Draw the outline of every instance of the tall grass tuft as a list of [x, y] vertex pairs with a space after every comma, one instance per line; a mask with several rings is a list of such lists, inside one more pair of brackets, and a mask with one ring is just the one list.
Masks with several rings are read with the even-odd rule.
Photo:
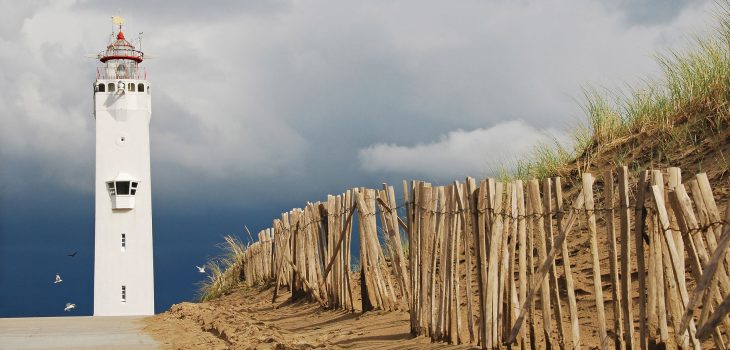
[[224, 243], [219, 246], [224, 251], [220, 256], [212, 259], [206, 263], [208, 273], [206, 281], [202, 282], [198, 292], [200, 301], [208, 301], [219, 297], [228, 293], [234, 288], [238, 286], [242, 280], [243, 264], [243, 258], [246, 247], [239, 238], [231, 235], [224, 236]]
[[662, 74], [658, 79], [647, 80], [638, 85], [616, 90], [589, 88], [584, 90], [583, 109], [587, 123], [577, 126], [573, 134], [572, 143], [567, 147], [558, 143], [537, 145], [533, 152], [518, 160], [511, 177], [522, 178], [556, 176], [588, 169], [597, 154], [607, 150], [620, 155], [613, 162], [622, 163], [621, 155], [638, 142], [637, 137], [642, 135], [658, 139], [659, 143], [647, 152], [669, 159], [684, 146], [680, 141], [695, 140], [721, 132], [730, 124], [730, 15], [730, 2], [718, 3], [715, 30], [704, 36], [691, 39], [691, 48], [684, 50], [672, 50], [656, 55]]

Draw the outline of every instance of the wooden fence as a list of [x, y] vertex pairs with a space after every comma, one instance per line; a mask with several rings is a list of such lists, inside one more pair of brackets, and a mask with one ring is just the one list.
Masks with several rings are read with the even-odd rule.
[[[243, 280], [248, 284], [275, 281], [274, 302], [281, 287], [288, 286], [294, 298], [309, 297], [326, 307], [355, 311], [352, 246], [353, 233], [358, 235], [360, 301], [363, 312], [376, 309], [409, 311], [411, 333], [454, 344], [474, 344], [486, 349], [503, 347], [579, 349], [585, 347], [628, 349], [644, 349], [662, 346], [699, 349], [703, 347], [726, 349], [730, 326], [730, 256], [725, 254], [730, 241], [730, 204], [722, 215], [705, 174], [700, 173], [683, 184], [679, 168], [637, 172], [632, 182], [626, 166], [596, 177], [584, 172], [580, 183], [569, 188], [566, 203], [560, 178], [507, 182], [485, 179], [478, 182], [471, 178], [442, 187], [419, 181], [403, 182], [403, 203], [397, 206], [394, 188], [384, 184], [381, 190], [358, 188], [283, 214], [245, 251]], [[607, 284], [601, 279], [607, 269]]]

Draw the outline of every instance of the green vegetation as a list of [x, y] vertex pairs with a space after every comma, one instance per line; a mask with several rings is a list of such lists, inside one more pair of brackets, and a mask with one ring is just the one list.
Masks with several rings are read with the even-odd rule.
[[[518, 160], [514, 172], [506, 174], [503, 169], [499, 177], [522, 178], [572, 175], [596, 167], [610, 165], [627, 165], [634, 169], [641, 166], [666, 164], [682, 157], [682, 151], [688, 146], [698, 146], [704, 139], [719, 135], [726, 130], [730, 121], [729, 105], [730, 93], [730, 3], [719, 4], [716, 15], [718, 24], [713, 31], [705, 37], [694, 37], [688, 50], [672, 50], [657, 56], [657, 61], [662, 70], [661, 78], [646, 81], [639, 86], [631, 86], [618, 90], [590, 88], [584, 90], [585, 97], [583, 107], [586, 117], [586, 123], [577, 127], [572, 136], [572, 145], [565, 147], [558, 142], [539, 144], [532, 153]], [[656, 140], [647, 144], [648, 137]], [[721, 166], [728, 166], [727, 160]]]
[[242, 280], [243, 266], [243, 255], [247, 247], [235, 236], [228, 235], [224, 237], [225, 243], [220, 246], [224, 253], [221, 256], [213, 259], [205, 264], [209, 272], [207, 281], [202, 282], [198, 292], [200, 301], [206, 301], [214, 299], [226, 294], [239, 285]]

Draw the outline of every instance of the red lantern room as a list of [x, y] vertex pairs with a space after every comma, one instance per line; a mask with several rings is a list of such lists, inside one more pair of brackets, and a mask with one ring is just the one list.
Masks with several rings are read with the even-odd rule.
[[113, 23], [118, 30], [118, 32], [112, 34], [110, 41], [105, 50], [101, 51], [96, 57], [104, 64], [104, 67], [100, 67], [97, 72], [97, 79], [126, 79], [147, 80], [146, 73], [139, 65], [144, 59], [144, 53], [140, 50], [136, 49], [134, 45], [126, 39], [122, 29], [124, 21], [121, 16], [114, 16], [112, 19]]

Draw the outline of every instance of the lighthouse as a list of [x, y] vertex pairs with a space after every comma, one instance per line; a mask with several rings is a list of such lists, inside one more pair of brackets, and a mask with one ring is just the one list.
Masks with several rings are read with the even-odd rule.
[[94, 294], [94, 316], [154, 315], [154, 294], [150, 151], [149, 129], [151, 118], [151, 89], [145, 69], [139, 65], [144, 59], [143, 52], [126, 39], [122, 29], [123, 19], [116, 15], [113, 19], [114, 28], [107, 47], [96, 56], [103, 65], [97, 68], [96, 80], [93, 84], [96, 133]]

